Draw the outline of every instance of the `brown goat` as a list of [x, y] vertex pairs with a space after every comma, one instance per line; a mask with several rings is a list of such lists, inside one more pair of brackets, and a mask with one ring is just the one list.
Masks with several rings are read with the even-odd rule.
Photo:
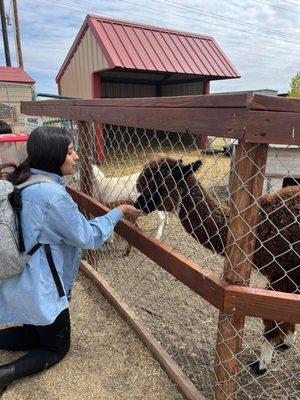
[[[134, 205], [147, 213], [151, 212], [155, 209], [177, 213], [185, 230], [198, 241], [211, 250], [224, 255], [227, 237], [227, 225], [229, 217], [229, 208], [216, 202], [214, 198], [207, 192], [197, 179], [194, 173], [202, 164], [200, 160], [185, 166], [182, 161], [169, 158], [163, 158], [153, 161], [146, 165], [137, 182], [137, 189], [141, 194]], [[293, 293], [300, 293], [300, 186], [291, 186], [282, 189], [276, 194], [264, 195], [259, 199], [260, 217], [256, 230], [257, 241], [253, 260], [253, 264], [268, 281], [267, 289]], [[284, 349], [288, 347], [284, 342], [284, 338], [290, 340], [294, 337], [295, 325], [290, 323], [265, 320], [264, 340], [261, 351], [260, 360], [252, 364], [253, 371], [258, 374], [264, 373], [271, 360], [274, 347]]]

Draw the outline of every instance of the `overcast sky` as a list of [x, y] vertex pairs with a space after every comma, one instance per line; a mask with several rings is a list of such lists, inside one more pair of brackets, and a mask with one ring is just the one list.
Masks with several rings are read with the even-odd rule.
[[[93, 14], [163, 27], [213, 36], [222, 49], [243, 77], [237, 79], [214, 81], [211, 86], [211, 92], [266, 89], [272, 89], [281, 92], [287, 92], [292, 78], [300, 69], [300, 0], [152, 0], [84, 0], [18, 0], [21, 38], [25, 70], [36, 82], [36, 92], [57, 93], [55, 78], [87, 14]], [[12, 26], [8, 26], [10, 41], [10, 47], [13, 65], [17, 66]], [[1, 37], [0, 56], [0, 65], [5, 65], [5, 61], [2, 38]], [[5, 0], [6, 12], [12, 14], [11, 0]]]

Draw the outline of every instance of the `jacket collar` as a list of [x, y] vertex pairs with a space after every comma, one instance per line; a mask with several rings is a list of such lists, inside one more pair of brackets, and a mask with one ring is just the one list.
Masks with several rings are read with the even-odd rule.
[[65, 181], [64, 178], [56, 174], [41, 170], [33, 168], [30, 168], [30, 172], [33, 174], [37, 174], [44, 175], [48, 177], [54, 181], [55, 182], [61, 185], [65, 185]]

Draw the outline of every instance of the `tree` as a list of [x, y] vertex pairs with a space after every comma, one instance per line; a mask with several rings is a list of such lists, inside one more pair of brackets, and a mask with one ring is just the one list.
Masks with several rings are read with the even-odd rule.
[[300, 98], [300, 72], [298, 72], [295, 77], [293, 77], [291, 82], [290, 85], [290, 89], [288, 92], [288, 96], [291, 97], [296, 97]]

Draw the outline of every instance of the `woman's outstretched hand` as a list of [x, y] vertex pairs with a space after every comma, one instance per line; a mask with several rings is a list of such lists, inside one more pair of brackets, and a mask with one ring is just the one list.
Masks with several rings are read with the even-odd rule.
[[140, 216], [144, 215], [142, 211], [143, 210], [140, 210], [131, 205], [125, 204], [118, 206], [118, 208], [124, 215], [135, 216]]

